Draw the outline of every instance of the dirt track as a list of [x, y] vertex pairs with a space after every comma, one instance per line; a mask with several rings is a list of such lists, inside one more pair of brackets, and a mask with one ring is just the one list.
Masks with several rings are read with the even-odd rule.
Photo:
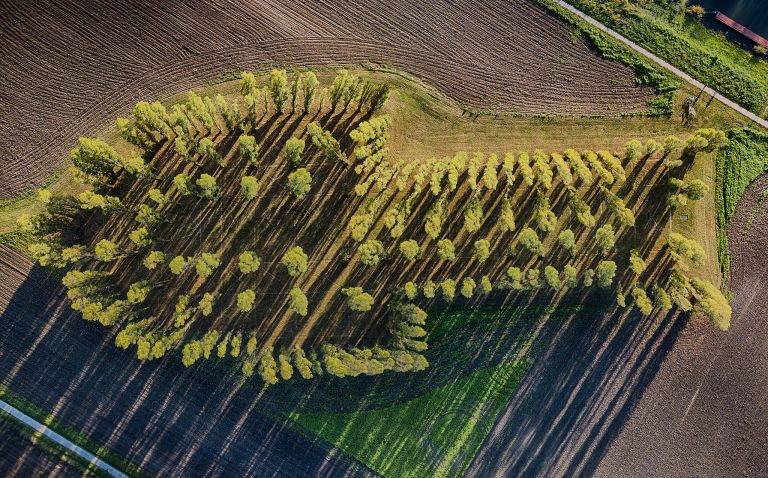
[[403, 0], [384, 2], [259, 0], [252, 2], [217, 1], [204, 4], [177, 1], [155, 2], [148, 0], [132, 2], [129, 9], [119, 2], [77, 0], [51, 3], [13, 1], [0, 4], [0, 151], [0, 199], [40, 183], [60, 163], [79, 135], [93, 133], [140, 100], [159, 98], [211, 80], [236, 67], [255, 68], [271, 63], [305, 64], [342, 64], [372, 62], [394, 66], [421, 78], [472, 107], [532, 113], [608, 113], [642, 109], [653, 91], [633, 85], [634, 73], [626, 66], [597, 57], [580, 39], [570, 39], [566, 26], [526, 0], [486, 0], [482, 3], [420, 2]]
[[[643, 476], [678, 477], [768, 477], [768, 323], [765, 310], [768, 303], [768, 263], [765, 259], [768, 254], [768, 210], [765, 203], [755, 209], [759, 194], [768, 188], [768, 175], [763, 175], [747, 189], [729, 226], [729, 240], [732, 253], [733, 327], [728, 333], [719, 333], [706, 324], [689, 330], [677, 344], [600, 466], [596, 475], [606, 477]], [[754, 223], [744, 230], [754, 210]]]

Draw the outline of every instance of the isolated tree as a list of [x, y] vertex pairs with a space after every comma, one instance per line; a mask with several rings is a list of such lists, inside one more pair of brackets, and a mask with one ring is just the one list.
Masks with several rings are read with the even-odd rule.
[[653, 293], [653, 298], [654, 306], [665, 312], [671, 310], [673, 305], [670, 297], [664, 289], [658, 286], [654, 286]]
[[431, 280], [427, 280], [422, 288], [422, 292], [425, 298], [430, 299], [435, 298], [436, 294], [437, 285]]
[[637, 275], [642, 274], [646, 267], [646, 263], [639, 254], [639, 253], [636, 249], [632, 249], [630, 253], [630, 257], [629, 261], [630, 265], [630, 269]]
[[524, 228], [521, 232], [519, 236], [519, 240], [520, 244], [533, 254], [536, 255], [543, 255], [543, 245], [537, 234], [533, 229], [529, 228]]
[[384, 256], [384, 248], [382, 243], [377, 240], [368, 240], [359, 246], [360, 262], [367, 266], [377, 266]]
[[615, 276], [617, 268], [616, 263], [612, 261], [608, 261], [604, 260], [599, 263], [595, 270], [595, 274], [598, 286], [602, 288], [609, 288], [611, 285]]
[[639, 287], [635, 287], [632, 291], [632, 297], [633, 297], [635, 306], [638, 308], [643, 315], [647, 316], [651, 314], [654, 305], [646, 293], [645, 290]]
[[403, 292], [408, 300], [414, 300], [418, 295], [419, 290], [417, 284], [412, 281], [408, 281], [403, 287]]
[[300, 288], [295, 287], [290, 290], [289, 295], [289, 306], [291, 310], [292, 310], [302, 317], [307, 315], [308, 311], [308, 300], [306, 296]]
[[129, 286], [127, 294], [127, 302], [130, 304], [139, 304], [145, 301], [152, 287], [150, 282], [146, 280], [133, 283]]
[[684, 141], [673, 135], [670, 135], [665, 138], [663, 148], [664, 146], [664, 152], [665, 156], [667, 156], [677, 152], [685, 145]]
[[548, 197], [543, 192], [539, 191], [537, 199], [536, 206], [534, 213], [537, 226], [542, 232], [549, 232], [555, 229], [557, 224], [557, 218], [551, 209], [551, 206]]
[[625, 145], [626, 154], [625, 152], [626, 157], [629, 161], [633, 161], [639, 159], [643, 154], [643, 145], [640, 141], [635, 139], [636, 140], [629, 140]]
[[558, 242], [562, 248], [569, 252], [573, 256], [576, 245], [575, 236], [571, 229], [564, 229], [558, 236]]
[[259, 268], [261, 263], [259, 258], [254, 252], [250, 251], [245, 251], [240, 254], [238, 258], [238, 268], [242, 274], [248, 274], [256, 272]]
[[291, 164], [295, 166], [301, 163], [302, 159], [301, 156], [304, 152], [305, 144], [304, 140], [295, 137], [291, 137], [286, 143], [283, 152], [285, 157]]
[[310, 71], [305, 73], [304, 73], [302, 81], [303, 101], [303, 112], [308, 113], [313, 105], [317, 92], [319, 86], [319, 82], [314, 72]]
[[545, 279], [547, 283], [553, 290], [558, 291], [562, 286], [562, 282], [560, 281], [559, 272], [553, 266], [549, 265], [545, 267], [544, 272]]
[[305, 253], [302, 248], [298, 246], [294, 246], [283, 255], [281, 262], [287, 269], [289, 274], [293, 277], [296, 277], [306, 271], [308, 266], [308, 257]]
[[480, 290], [482, 294], [488, 294], [492, 292], [493, 290], [493, 286], [490, 279], [487, 275], [484, 275], [481, 279], [480, 286]]
[[607, 224], [602, 226], [596, 230], [595, 235], [596, 242], [602, 254], [605, 255], [609, 253], [614, 248], [615, 244], [615, 233], [611, 225]]
[[333, 136], [331, 132], [322, 128], [317, 122], [313, 122], [307, 125], [307, 133], [312, 139], [312, 141], [315, 146], [326, 158], [342, 162], [346, 164], [347, 160], [338, 142]]
[[201, 278], [206, 279], [212, 274], [215, 269], [219, 267], [220, 263], [220, 259], [217, 255], [210, 253], [204, 252], [196, 259], [195, 266], [196, 272]]
[[287, 185], [289, 190], [297, 199], [301, 199], [310, 191], [312, 178], [308, 170], [304, 168], [300, 168], [288, 174], [288, 183]]
[[412, 261], [419, 257], [420, 253], [420, 248], [418, 242], [414, 240], [407, 240], [400, 243], [399, 250], [402, 256], [407, 260]]
[[272, 100], [276, 107], [278, 113], [282, 114], [284, 111], [284, 107], [289, 95], [287, 73], [285, 70], [279, 70], [273, 69], [270, 74], [268, 86]]
[[150, 200], [154, 202], [159, 206], [164, 204], [168, 201], [168, 197], [165, 193], [164, 195], [159, 189], [153, 188], [148, 191], [147, 196]]
[[542, 150], [538, 149], [534, 151], [533, 160], [536, 167], [535, 174], [539, 184], [546, 190], [551, 189], [553, 180], [553, 173], [549, 161], [549, 156]]
[[291, 103], [291, 107], [292, 113], [295, 113], [299, 104], [299, 93], [302, 88], [302, 83], [303, 77], [298, 72], [294, 72], [290, 86]]
[[565, 160], [562, 155], [556, 153], [552, 153], [551, 156], [552, 162], [556, 169], [561, 180], [565, 186], [570, 186], [573, 182], [573, 175], [570, 168], [568, 163]]
[[216, 178], [208, 174], [203, 173], [195, 182], [198, 188], [200, 197], [213, 200], [218, 198], [219, 188], [216, 182]]
[[468, 299], [472, 298], [476, 285], [475, 281], [470, 277], [465, 277], [462, 281], [460, 292], [461, 292], [462, 296]]
[[702, 246], [694, 240], [690, 239], [679, 233], [674, 232], [669, 235], [667, 243], [670, 255], [675, 262], [679, 264], [685, 259], [692, 261], [696, 265], [703, 265], [706, 261], [706, 254]]
[[437, 246], [437, 253], [438, 257], [442, 260], [450, 261], [454, 261], [456, 257], [455, 254], [455, 248], [451, 240], [446, 238], [438, 241]]
[[241, 76], [240, 87], [240, 92], [242, 96], [251, 95], [258, 95], [258, 89], [255, 76], [252, 72], [243, 72]]
[[255, 292], [251, 289], [247, 289], [237, 295], [237, 307], [239, 311], [246, 312], [250, 312], [253, 308], [256, 296]]
[[454, 280], [450, 279], [446, 279], [440, 283], [440, 288], [442, 296], [445, 301], [449, 302], [453, 301], [455, 296], [456, 284]]
[[240, 193], [245, 199], [250, 201], [256, 197], [259, 191], [259, 184], [255, 176], [243, 176], [241, 179], [241, 188]]
[[146, 247], [152, 244], [154, 240], [148, 229], [144, 225], [134, 230], [129, 233], [129, 238], [136, 246], [141, 247]]
[[122, 158], [116, 150], [100, 139], [96, 139], [81, 137], [77, 148], [73, 149], [70, 153], [70, 160], [75, 168], [81, 173], [80, 179], [95, 184], [106, 184], [112, 182], [115, 178], [115, 169], [124, 163]]
[[616, 181], [620, 182], [624, 182], [626, 179], [626, 175], [623, 167], [620, 160], [614, 156], [609, 152], [605, 150], [602, 150], [597, 152], [599, 160], [603, 163], [613, 176]]
[[491, 154], [487, 159], [483, 173], [483, 183], [484, 187], [491, 190], [495, 190], [498, 184], [497, 168], [499, 164], [498, 157], [496, 154]]
[[502, 199], [500, 212], [499, 219], [499, 224], [502, 230], [511, 232], [514, 231], [516, 226], [515, 221], [515, 217], [509, 197], [506, 194]]
[[143, 265], [149, 270], [155, 270], [157, 266], [164, 263], [166, 259], [166, 255], [161, 251], [154, 250], [149, 252], [143, 261]]
[[477, 231], [481, 228], [483, 220], [483, 213], [481, 204], [479, 198], [475, 195], [469, 202], [465, 208], [464, 213], [464, 222], [463, 227], [469, 234]]
[[529, 269], [526, 273], [526, 284], [529, 289], [533, 290], [540, 289], [543, 285], [540, 275], [540, 270], [536, 269]]
[[372, 296], [360, 287], [346, 287], [341, 290], [342, 294], [347, 295], [347, 303], [350, 309], [357, 312], [362, 312], [369, 311], [372, 307], [374, 300]]
[[169, 263], [169, 270], [175, 275], [180, 275], [189, 265], [189, 261], [184, 257], [179, 255], [173, 258]]
[[253, 166], [258, 166], [258, 159], [260, 148], [256, 141], [255, 137], [243, 133], [239, 138], [239, 152], [242, 158], [249, 162]]
[[113, 260], [119, 257], [121, 253], [120, 249], [117, 244], [107, 239], [102, 239], [95, 245], [94, 252], [94, 256], [98, 261], [108, 262]]
[[477, 260], [482, 263], [490, 257], [490, 244], [488, 240], [484, 239], [481, 239], [474, 242], [474, 255]]
[[277, 364], [273, 356], [273, 350], [270, 346], [270, 348], [261, 352], [257, 368], [259, 375], [265, 383], [267, 385], [273, 385], [278, 382], [277, 371]]
[[594, 282], [595, 272], [593, 269], [587, 269], [584, 273], [582, 283], [584, 287], [590, 287], [592, 286]]
[[215, 295], [209, 292], [205, 292], [198, 303], [198, 306], [203, 316], [207, 316], [211, 315], [215, 301], [216, 297]]
[[569, 264], [564, 266], [563, 272], [565, 284], [568, 288], [574, 288], [578, 286], [578, 273], [576, 268]]

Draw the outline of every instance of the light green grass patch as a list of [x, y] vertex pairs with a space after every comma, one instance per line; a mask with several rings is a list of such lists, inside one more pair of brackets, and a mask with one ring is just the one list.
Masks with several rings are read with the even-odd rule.
[[349, 413], [318, 413], [289, 415], [303, 428], [316, 434], [384, 476], [399, 477], [432, 477], [461, 476], [466, 469], [503, 408], [530, 365], [530, 361], [522, 360], [477, 371], [462, 379], [407, 402], [380, 409]]

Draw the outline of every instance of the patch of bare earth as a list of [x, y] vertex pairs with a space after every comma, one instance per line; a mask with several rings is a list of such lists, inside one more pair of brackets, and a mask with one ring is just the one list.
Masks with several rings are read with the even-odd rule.
[[585, 114], [617, 113], [644, 110], [653, 90], [636, 86], [632, 69], [597, 56], [581, 39], [570, 36], [567, 26], [527, 0], [486, 0], [479, 2], [352, 1], [316, 2], [275, 1], [187, 3], [179, 0], [160, 2], [144, 1], [125, 3], [105, 1], [78, 0], [52, 3], [13, 1], [0, 4], [0, 86], [0, 199], [41, 183], [61, 161], [80, 135], [93, 134], [138, 101], [160, 98], [218, 78], [226, 69], [257, 69], [271, 64], [310, 65], [375, 63], [396, 67], [422, 79], [473, 108], [530, 113]]
[[731, 330], [723, 334], [704, 324], [700, 327], [690, 327], [670, 353], [656, 380], [650, 386], [595, 474], [606, 477], [643, 476], [686, 477], [768, 477], [768, 336], [768, 288], [766, 284], [768, 277], [768, 209], [763, 201], [759, 206], [759, 195], [768, 188], [768, 175], [762, 175], [747, 189], [729, 225], [728, 233], [731, 250], [731, 280], [733, 317]]

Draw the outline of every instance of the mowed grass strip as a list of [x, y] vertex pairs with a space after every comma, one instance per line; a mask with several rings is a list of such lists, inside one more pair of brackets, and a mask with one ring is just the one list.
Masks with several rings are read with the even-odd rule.
[[399, 477], [427, 477], [460, 476], [467, 467], [504, 406], [531, 364], [529, 360], [520, 360], [489, 368], [481, 369], [462, 379], [407, 402], [380, 409], [351, 413], [318, 413], [290, 415], [301, 427], [316, 434], [384, 476]]

